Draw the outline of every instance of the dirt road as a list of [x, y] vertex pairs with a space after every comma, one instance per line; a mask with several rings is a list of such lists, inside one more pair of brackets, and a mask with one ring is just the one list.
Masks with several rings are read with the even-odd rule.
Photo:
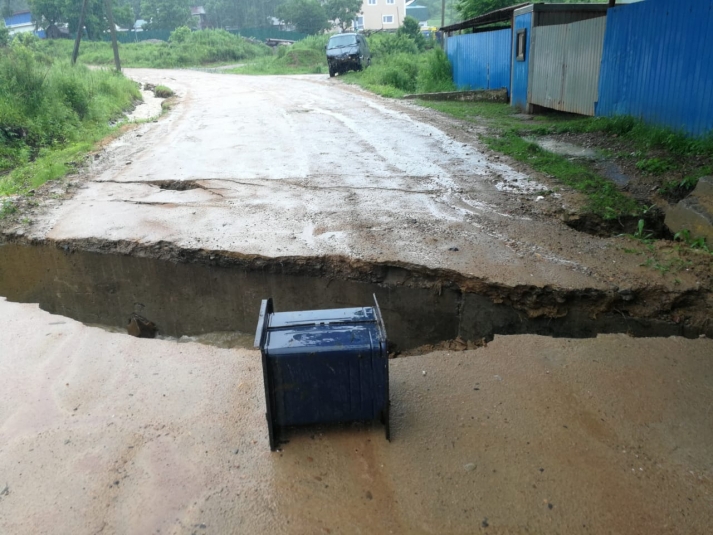
[[[487, 281], [512, 286], [525, 283], [570, 288], [630, 288], [650, 283], [651, 270], [641, 269], [641, 258], [623, 253], [619, 243], [576, 232], [552, 217], [550, 211], [567, 210], [567, 198], [556, 195], [537, 200], [547, 187], [488, 153], [476, 138], [477, 129], [424, 109], [375, 96], [321, 76], [289, 77], [246, 77], [187, 71], [127, 70], [127, 74], [140, 81], [169, 85], [182, 99], [165, 120], [143, 126], [111, 146], [91, 171], [95, 179], [48, 217], [39, 220], [33, 235], [54, 240], [96, 239], [140, 243], [169, 242], [183, 248], [196, 248], [270, 257], [341, 255], [366, 261], [393, 262], [448, 269]], [[697, 280], [683, 271], [678, 289], [695, 287]]]
[[62, 313], [54, 316], [32, 305], [0, 301], [0, 534], [168, 533], [417, 533], [706, 534], [713, 520], [713, 419], [713, 346], [710, 339], [636, 338], [621, 334], [586, 339], [498, 336], [483, 349], [455, 352], [441, 351], [390, 360], [394, 441], [386, 443], [381, 428], [312, 429], [294, 434], [281, 453], [269, 453], [259, 353], [165, 340], [139, 340], [75, 322], [123, 326], [130, 312], [142, 312], [173, 336], [253, 328], [260, 299], [272, 295], [279, 309], [368, 303], [378, 293], [393, 341], [473, 341], [488, 334], [548, 332], [562, 336], [589, 336], [601, 332], [698, 334], [686, 329], [686, 310], [695, 309], [710, 329], [710, 309], [696, 273], [682, 269], [674, 288], [659, 280], [620, 239], [602, 239], [576, 232], [556, 219], [574, 198], [571, 194], [538, 196], [545, 186], [481, 147], [476, 128], [412, 105], [384, 100], [325, 77], [244, 77], [192, 71], [127, 70], [136, 80], [170, 86], [180, 97], [174, 109], [159, 121], [142, 124], [103, 149], [63, 198], [62, 184], [48, 185], [29, 223], [19, 223], [0, 238], [0, 295]]

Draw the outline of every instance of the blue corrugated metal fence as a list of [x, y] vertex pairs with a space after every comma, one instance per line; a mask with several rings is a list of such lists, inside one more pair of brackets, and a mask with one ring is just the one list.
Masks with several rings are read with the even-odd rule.
[[713, 130], [713, 55], [710, 41], [713, 36], [713, 0], [647, 0], [637, 4], [625, 5], [609, 10], [605, 37], [599, 89], [599, 100], [595, 113], [600, 116], [631, 115], [655, 124], [661, 124], [696, 135], [707, 134]]
[[453, 80], [458, 89], [496, 89], [505, 88], [510, 90], [512, 33], [512, 29], [510, 29], [455, 36], [447, 39], [447, 55], [453, 67]]

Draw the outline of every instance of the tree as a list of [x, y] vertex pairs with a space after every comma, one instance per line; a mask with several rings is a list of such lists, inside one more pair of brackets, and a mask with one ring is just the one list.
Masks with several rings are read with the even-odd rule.
[[[70, 33], [76, 33], [82, 5], [82, 1], [70, 0], [29, 0], [30, 6], [36, 26], [44, 29], [54, 24], [67, 23]], [[88, 0], [84, 26], [89, 39], [96, 39], [109, 28], [103, 0]], [[113, 5], [116, 23], [124, 27], [133, 27], [133, 20], [130, 6], [118, 0], [114, 0]]]
[[464, 19], [468, 19], [499, 9], [520, 3], [522, 3], [518, 0], [457, 0], [456, 8]]
[[207, 0], [204, 4], [209, 26], [224, 28], [242, 28], [261, 27], [267, 25], [271, 17], [277, 16], [277, 7], [285, 1], [283, 0]]
[[9, 31], [6, 27], [4, 20], [0, 20], [0, 47], [3, 47], [8, 45], [10, 37], [9, 32]]
[[147, 22], [147, 29], [157, 29], [172, 30], [180, 26], [189, 24], [191, 15], [190, 10], [191, 0], [142, 0], [141, 5], [141, 15]]
[[415, 43], [419, 50], [423, 50], [425, 46], [425, 38], [423, 37], [419, 23], [415, 18], [409, 16], [405, 17], [402, 26], [397, 30], [397, 35], [403, 35], [412, 39]]
[[37, 27], [47, 28], [48, 26], [62, 22], [66, 22], [66, 2], [63, 0], [31, 0], [29, 2], [33, 18]]
[[[468, 19], [496, 10], [506, 7], [522, 3], [521, 0], [457, 0], [456, 8], [460, 13], [463, 19]], [[561, 3], [604, 3], [609, 0], [557, 0]]]
[[297, 31], [312, 35], [321, 33], [330, 27], [326, 11], [319, 1], [315, 0], [288, 0], [290, 1], [280, 6], [277, 11], [279, 17], [286, 22], [296, 25]]
[[343, 32], [349, 27], [350, 27], [361, 11], [362, 7], [362, 0], [327, 0], [324, 7], [328, 18], [331, 21], [337, 22]]

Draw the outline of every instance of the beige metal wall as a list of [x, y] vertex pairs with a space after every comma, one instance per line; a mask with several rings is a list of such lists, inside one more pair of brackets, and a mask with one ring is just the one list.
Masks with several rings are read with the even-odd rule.
[[531, 49], [531, 81], [529, 103], [563, 111], [593, 116], [595, 112], [595, 104], [598, 99], [599, 78], [606, 24], [606, 16], [568, 24], [537, 27], [533, 30]]
[[[364, 19], [364, 29], [369, 30], [388, 29], [398, 29], [402, 24], [405, 17], [405, 0], [394, 0], [394, 4], [386, 4], [387, 0], [376, 0], [376, 5], [369, 5], [368, 0], [363, 0], [362, 12]], [[384, 24], [382, 21], [384, 15], [393, 15], [393, 24]]]

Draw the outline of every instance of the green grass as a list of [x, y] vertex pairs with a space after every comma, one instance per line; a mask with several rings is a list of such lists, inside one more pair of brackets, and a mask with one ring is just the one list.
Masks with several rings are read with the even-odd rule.
[[489, 124], [500, 128], [522, 126], [522, 122], [511, 117], [516, 114], [517, 110], [511, 106], [500, 103], [486, 102], [419, 101], [420, 105], [434, 109], [460, 119]]
[[174, 91], [166, 86], [161, 85], [157, 85], [154, 89], [154, 95], [158, 98], [169, 98], [175, 95]]
[[307, 37], [291, 46], [279, 46], [272, 54], [258, 58], [239, 68], [223, 71], [230, 74], [269, 75], [312, 74], [319, 74], [328, 72], [325, 49], [330, 36], [325, 35]]
[[563, 157], [541, 149], [538, 145], [529, 142], [511, 131], [501, 136], [495, 137], [484, 137], [484, 141], [491, 148], [526, 164], [536, 170], [554, 177], [561, 182], [586, 195], [588, 202], [586, 207], [588, 211], [605, 219], [614, 219], [623, 216], [635, 216], [642, 213], [643, 207], [634, 200], [621, 193], [613, 183], [592, 171], [587, 165], [573, 162]]
[[402, 52], [398, 53], [376, 56], [371, 66], [363, 71], [348, 73], [342, 77], [346, 83], [355, 84], [385, 97], [398, 98], [410, 93], [425, 93], [451, 91], [456, 89], [451, 78], [451, 67], [444, 52], [439, 49], [433, 49], [423, 53], [415, 54]]
[[[235, 63], [256, 58], [270, 53], [269, 47], [254, 43], [223, 30], [204, 30], [182, 35], [182, 40], [165, 43], [141, 43], [119, 44], [120, 58], [123, 67], [171, 68]], [[82, 41], [81, 47], [78, 61], [88, 65], [113, 66], [114, 61], [111, 43], [105, 42]], [[55, 58], [71, 58], [73, 42], [69, 40], [43, 40], [40, 46], [41, 50]]]
[[0, 195], [21, 194], [37, 187], [43, 183], [63, 176], [77, 164], [96, 142], [112, 131], [111, 122], [120, 117], [141, 97], [137, 84], [119, 74], [106, 70], [92, 70], [80, 65], [71, 67], [67, 61], [53, 60], [43, 52], [36, 42], [26, 39], [14, 41], [11, 47], [0, 48]]

